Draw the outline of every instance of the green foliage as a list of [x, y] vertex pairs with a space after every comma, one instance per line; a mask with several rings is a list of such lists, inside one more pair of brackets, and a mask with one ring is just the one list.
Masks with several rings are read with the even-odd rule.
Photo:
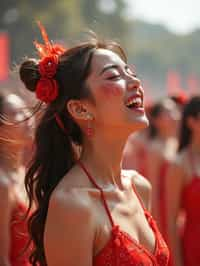
[[[197, 76], [200, 76], [199, 59], [198, 57], [200, 41], [200, 30], [187, 35], [176, 35], [169, 32], [162, 26], [149, 24], [139, 21], [130, 21], [131, 26], [129, 27], [130, 31], [129, 34], [132, 45], [128, 47], [128, 52], [131, 63], [136, 65], [138, 71], [146, 79], [151, 81], [152, 85], [158, 89], [164, 87], [166, 82], [166, 72], [169, 70], [173, 70], [181, 74], [183, 83], [191, 73]], [[182, 83], [183, 88], [188, 86]]]
[[159, 25], [152, 25], [139, 21], [131, 20], [127, 20], [125, 13], [127, 5], [125, 0], [45, 0], [41, 1], [37, 0], [20, 0], [16, 1], [10, 0], [1, 0], [0, 17], [0, 30], [5, 30], [10, 33], [11, 43], [11, 62], [19, 62], [23, 56], [29, 56], [34, 55], [35, 51], [33, 45], [33, 39], [41, 40], [40, 34], [35, 21], [39, 20], [44, 24], [51, 39], [56, 40], [62, 40], [66, 45], [70, 45], [72, 41], [80, 38], [82, 32], [90, 29], [96, 32], [100, 37], [112, 39], [116, 40], [122, 44], [128, 54], [130, 64], [135, 64], [139, 74], [146, 79], [151, 80], [155, 86], [161, 86], [165, 81], [165, 75], [168, 69], [173, 69], [185, 76], [192, 72], [200, 76], [199, 59], [198, 57], [200, 44], [200, 30], [184, 36], [178, 36], [169, 32], [163, 27]]

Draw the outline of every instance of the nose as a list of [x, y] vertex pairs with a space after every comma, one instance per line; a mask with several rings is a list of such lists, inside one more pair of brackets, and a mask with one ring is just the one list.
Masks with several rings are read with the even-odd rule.
[[141, 86], [141, 82], [139, 78], [133, 76], [129, 76], [128, 79], [128, 86], [127, 84], [128, 90], [132, 90], [137, 89]]

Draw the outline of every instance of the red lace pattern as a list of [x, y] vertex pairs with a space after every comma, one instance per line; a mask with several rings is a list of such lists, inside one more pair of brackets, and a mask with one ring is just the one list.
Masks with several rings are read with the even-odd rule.
[[115, 225], [112, 229], [112, 234], [111, 238], [104, 248], [100, 252], [94, 259], [94, 266], [104, 266], [102, 265], [111, 266], [167, 266], [169, 258], [169, 251], [159, 231], [155, 222], [151, 216], [147, 211], [146, 216], [150, 225], [154, 232], [156, 237], [156, 245], [154, 253], [152, 253], [145, 248], [145, 247], [141, 245], [128, 234], [125, 232], [121, 231], [119, 226]]

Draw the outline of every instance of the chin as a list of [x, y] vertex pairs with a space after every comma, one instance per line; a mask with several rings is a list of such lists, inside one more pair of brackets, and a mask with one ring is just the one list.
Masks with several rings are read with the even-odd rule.
[[146, 116], [142, 116], [144, 117], [141, 117], [132, 121], [132, 126], [131, 124], [132, 131], [137, 131], [147, 128], [149, 125], [149, 121], [147, 117]]

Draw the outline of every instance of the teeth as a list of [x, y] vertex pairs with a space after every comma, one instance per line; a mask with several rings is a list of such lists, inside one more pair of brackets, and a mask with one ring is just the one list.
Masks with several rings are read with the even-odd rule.
[[129, 100], [126, 104], [127, 106], [131, 106], [133, 104], [142, 105], [142, 101], [141, 97], [137, 96], [139, 97], [135, 97], [134, 99]]

